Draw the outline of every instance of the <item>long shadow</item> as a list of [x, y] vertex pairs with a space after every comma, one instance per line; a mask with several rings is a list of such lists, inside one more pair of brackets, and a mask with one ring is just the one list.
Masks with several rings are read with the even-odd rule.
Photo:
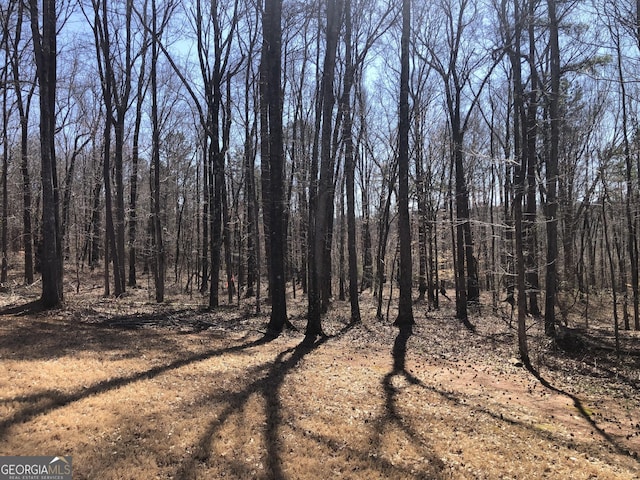
[[120, 377], [96, 383], [92, 386], [67, 394], [56, 392], [45, 393], [41, 392], [31, 395], [17, 397], [8, 401], [13, 401], [33, 403], [38, 401], [38, 405], [29, 405], [10, 416], [0, 421], [0, 440], [6, 436], [7, 432], [13, 425], [31, 420], [36, 417], [50, 412], [91, 396], [96, 395], [141, 381], [148, 380], [166, 372], [178, 369], [191, 364], [230, 353], [237, 352], [265, 344], [273, 339], [264, 337], [257, 340], [225, 348], [212, 350], [193, 355], [128, 376]]
[[[360, 325], [349, 323], [332, 336], [322, 336], [317, 339], [306, 337], [297, 346], [286, 350], [278, 354], [271, 365], [262, 364], [255, 367], [249, 376], [256, 378], [239, 392], [221, 392], [213, 400], [224, 401], [227, 405], [201, 436], [193, 454], [188, 460], [183, 463], [176, 474], [176, 478], [185, 479], [196, 478], [195, 468], [198, 462], [204, 462], [208, 461], [216, 433], [222, 428], [227, 420], [236, 412], [241, 412], [251, 397], [255, 394], [261, 395], [265, 402], [265, 413], [266, 419], [264, 432], [266, 449], [265, 459], [269, 478], [278, 479], [286, 478], [282, 465], [281, 444], [278, 437], [279, 429], [283, 422], [282, 413], [283, 409], [280, 392], [288, 374], [298, 366], [303, 358], [331, 339], [338, 338]], [[242, 465], [232, 465], [237, 470], [243, 470]], [[260, 376], [266, 370], [266, 375]]]
[[[392, 352], [393, 358], [393, 370], [386, 375], [383, 381], [383, 386], [385, 393], [385, 402], [386, 418], [402, 428], [409, 437], [415, 440], [420, 437], [402, 422], [402, 417], [396, 406], [398, 390], [393, 386], [392, 381], [395, 376], [401, 375], [411, 384], [436, 393], [455, 404], [471, 408], [469, 405], [463, 404], [455, 394], [426, 385], [419, 379], [406, 370], [406, 363], [407, 343], [412, 333], [412, 328], [410, 326], [401, 328], [395, 340]], [[530, 366], [529, 370], [540, 382], [545, 387], [572, 400], [575, 407], [584, 419], [617, 453], [639, 461], [637, 455], [620, 445], [615, 439], [596, 424], [579, 398], [572, 394], [552, 385]], [[524, 423], [506, 418], [502, 415], [483, 408], [474, 408], [475, 411], [486, 414], [497, 420], [502, 421], [523, 428], [532, 428]], [[442, 463], [437, 467], [445, 467]]]
[[[47, 360], [86, 352], [113, 355], [123, 358], [134, 357], [142, 337], [129, 335], [125, 328], [103, 328], [98, 324], [72, 320], [61, 322], [45, 319], [35, 318], [27, 322], [3, 323], [3, 331], [0, 337], [0, 354], [3, 358], [28, 361]], [[167, 335], [167, 330], [149, 329], [144, 335], [145, 348], [158, 350], [163, 353], [181, 353], [171, 337]]]
[[[131, 332], [144, 331], [144, 344], [146, 349], [155, 349], [163, 354], [170, 353], [181, 355], [181, 343], [175, 341], [174, 334], [196, 334], [208, 331], [214, 334], [219, 331], [230, 332], [245, 332], [249, 330], [259, 333], [253, 326], [255, 320], [242, 315], [232, 317], [211, 315], [195, 309], [183, 308], [150, 313], [132, 313], [124, 315], [113, 315], [89, 309], [70, 312], [58, 318], [48, 318], [36, 317], [27, 321], [22, 320], [2, 322], [3, 331], [0, 335], [0, 356], [17, 360], [45, 360], [70, 355], [76, 355], [80, 352], [106, 353], [124, 358], [135, 356], [140, 343], [140, 336], [130, 335]], [[34, 313], [30, 306], [3, 310], [17, 319], [21, 315], [16, 312]]]
[[[398, 407], [398, 397], [399, 391], [393, 384], [394, 377], [401, 376], [412, 385], [419, 385], [424, 387], [423, 383], [406, 369], [407, 344], [413, 333], [413, 325], [401, 325], [392, 349], [393, 366], [391, 371], [383, 377], [382, 384], [385, 396], [385, 407], [383, 415], [379, 418], [375, 429], [377, 438], [374, 444], [375, 448], [379, 448], [381, 443], [383, 431], [390, 426], [394, 426], [402, 431], [412, 442], [424, 448], [428, 448], [422, 435], [405, 421]], [[445, 466], [441, 459], [432, 454], [430, 458], [431, 471], [427, 472], [431, 478], [437, 478], [445, 470]]]
[[574, 406], [581, 416], [598, 434], [605, 441], [619, 454], [633, 459], [639, 461], [637, 455], [625, 448], [613, 437], [601, 428], [592, 418], [580, 399], [576, 396], [560, 388], [553, 385], [548, 381], [531, 365], [527, 365], [526, 367], [535, 378], [546, 388], [554, 392], [564, 396], [572, 400]]
[[[640, 382], [625, 374], [624, 371], [634, 372], [640, 369], [640, 350], [630, 342], [626, 348], [621, 348], [617, 352], [613, 338], [607, 338], [605, 333], [599, 332], [596, 328], [591, 332], [584, 329], [573, 329], [565, 328], [566, 335], [562, 341], [557, 339], [556, 344], [558, 348], [550, 352], [552, 358], [559, 360], [570, 358], [578, 363], [577, 368], [585, 364], [591, 366], [605, 378], [623, 382], [636, 390], [640, 389]], [[584, 375], [593, 376], [593, 373], [585, 371]], [[619, 366], [624, 366], [623, 370]]]
[[10, 315], [15, 316], [29, 315], [31, 314], [40, 313], [46, 310], [43, 305], [42, 300], [36, 300], [23, 304], [7, 307], [0, 310], [0, 316], [6, 316]]
[[[265, 411], [266, 419], [264, 435], [266, 448], [265, 459], [269, 478], [280, 479], [287, 478], [282, 468], [282, 458], [281, 445], [278, 437], [279, 429], [283, 422], [282, 413], [283, 408], [280, 391], [289, 372], [296, 368], [304, 357], [333, 337], [325, 336], [316, 341], [306, 339], [296, 346], [279, 353], [270, 366], [263, 364], [256, 367], [252, 376], [258, 377], [237, 393], [222, 392], [218, 397], [227, 403], [226, 407], [208, 427], [201, 437], [191, 458], [184, 462], [176, 474], [176, 478], [187, 479], [196, 477], [195, 468], [198, 462], [206, 462], [209, 458], [216, 433], [220, 430], [228, 419], [236, 412], [241, 412], [251, 397], [255, 394], [261, 395], [265, 402]], [[241, 469], [241, 465], [236, 465], [235, 469]], [[266, 369], [266, 375], [259, 375]]]

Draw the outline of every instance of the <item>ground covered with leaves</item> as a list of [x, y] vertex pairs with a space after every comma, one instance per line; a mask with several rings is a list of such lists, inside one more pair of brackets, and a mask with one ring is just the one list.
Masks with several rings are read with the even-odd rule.
[[476, 331], [467, 330], [454, 318], [450, 303], [431, 313], [417, 303], [415, 328], [402, 331], [375, 317], [374, 300], [366, 292], [362, 297], [363, 324], [348, 325], [348, 303], [336, 301], [324, 321], [327, 337], [310, 344], [303, 341], [305, 303], [300, 294], [289, 303], [291, 321], [300, 331], [288, 331], [274, 340], [263, 337], [268, 316], [255, 314], [251, 303], [208, 311], [199, 306], [205, 300], [178, 296], [163, 305], [155, 305], [141, 288], [118, 300], [102, 298], [97, 288], [68, 295], [64, 309], [40, 312], [25, 293], [2, 293], [0, 323], [0, 455], [72, 455], [75, 479], [266, 479], [387, 478], [522, 479], [526, 478], [627, 479], [640, 478], [640, 335], [623, 331], [619, 357], [613, 349], [612, 327], [605, 314], [587, 330], [574, 329], [566, 350], [547, 342], [534, 318], [529, 320], [531, 353], [537, 376], [523, 368], [517, 357], [515, 333], [501, 313], [486, 306], [472, 313]]

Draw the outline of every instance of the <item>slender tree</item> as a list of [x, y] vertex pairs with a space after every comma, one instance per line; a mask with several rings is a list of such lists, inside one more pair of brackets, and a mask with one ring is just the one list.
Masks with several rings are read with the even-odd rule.
[[[140, 151], [140, 135], [143, 117], [143, 107], [145, 99], [145, 92], [148, 86], [147, 70], [148, 34], [148, 30], [145, 29], [144, 37], [140, 54], [141, 59], [136, 87], [136, 102], [132, 144], [131, 167], [129, 186], [130, 190], [129, 205], [128, 232], [129, 261], [128, 270], [128, 286], [135, 287], [137, 283], [136, 267], [137, 257], [136, 243], [138, 222], [137, 210], [138, 208], [138, 186]], [[145, 26], [148, 22], [147, 15], [148, 8], [146, 0], [145, 1], [142, 10], [142, 21]]]
[[29, 169], [29, 117], [31, 109], [31, 102], [35, 90], [36, 82], [29, 82], [25, 92], [23, 93], [24, 86], [20, 76], [24, 74], [24, 69], [21, 70], [22, 34], [22, 27], [24, 19], [25, 2], [17, 1], [17, 7], [16, 26], [13, 39], [12, 51], [9, 60], [11, 67], [16, 106], [18, 110], [20, 125], [20, 168], [22, 180], [22, 210], [23, 230], [22, 234], [24, 253], [24, 276], [26, 284], [32, 284], [34, 280], [34, 261], [32, 215], [32, 194], [31, 177]]
[[545, 306], [545, 333], [551, 337], [555, 337], [555, 307], [558, 288], [558, 274], [557, 267], [558, 249], [557, 186], [560, 131], [561, 117], [560, 119], [561, 84], [559, 33], [559, 25], [556, 8], [556, 0], [547, 0], [549, 22], [550, 48], [550, 90], [549, 95], [550, 141], [549, 152], [546, 159], [546, 188], [547, 192], [545, 209], [547, 233], [547, 251], [545, 285], [546, 289]]
[[[326, 256], [330, 233], [330, 223], [333, 217], [334, 181], [334, 161], [331, 143], [333, 128], [333, 113], [335, 102], [334, 88], [336, 55], [341, 19], [342, 2], [338, 0], [328, 0], [326, 8], [327, 18], [326, 45], [320, 90], [321, 94], [321, 118], [320, 169], [317, 190], [312, 186], [316, 193], [311, 196], [310, 214], [309, 259], [308, 319], [306, 333], [310, 337], [323, 336], [321, 317], [328, 307], [328, 295], [331, 279], [327, 260], [330, 256]], [[315, 184], [317, 174], [312, 168], [311, 181]]]
[[402, 0], [402, 18], [400, 88], [398, 141], [398, 206], [399, 214], [398, 227], [400, 247], [400, 293], [398, 315], [394, 324], [401, 327], [414, 324], [412, 301], [412, 270], [411, 237], [409, 209], [409, 133], [410, 129], [409, 106], [409, 49], [411, 26], [411, 0]]
[[[2, 149], [2, 170], [0, 183], [2, 184], [2, 211], [0, 224], [2, 228], [1, 241], [1, 250], [0, 283], [6, 284], [8, 276], [8, 236], [7, 232], [8, 228], [8, 174], [10, 150], [8, 136], [8, 125], [10, 114], [10, 109], [8, 105], [8, 88], [9, 68], [6, 66], [0, 69], [0, 84], [5, 86], [2, 90], [2, 132], [1, 136], [3, 148]], [[5, 58], [9, 57], [8, 28], [8, 21], [6, 19], [2, 26], [2, 34], [0, 47], [4, 52]]]
[[153, 269], [155, 284], [155, 297], [157, 302], [163, 302], [165, 293], [165, 252], [161, 219], [160, 186], [161, 182], [160, 147], [160, 128], [158, 112], [158, 89], [157, 68], [161, 30], [158, 24], [158, 9], [155, 0], [151, 0], [151, 69], [150, 73], [151, 91], [152, 150], [151, 194], [151, 222], [153, 253]]
[[355, 71], [352, 56], [352, 0], [345, 0], [345, 58], [346, 64], [344, 82], [344, 90], [342, 98], [342, 106], [344, 114], [343, 131], [343, 140], [345, 144], [345, 171], [347, 214], [349, 293], [349, 297], [351, 309], [351, 322], [356, 323], [361, 321], [359, 301], [357, 255], [355, 200], [355, 160], [352, 125], [353, 124], [351, 107], [352, 101], [351, 92], [353, 87]]

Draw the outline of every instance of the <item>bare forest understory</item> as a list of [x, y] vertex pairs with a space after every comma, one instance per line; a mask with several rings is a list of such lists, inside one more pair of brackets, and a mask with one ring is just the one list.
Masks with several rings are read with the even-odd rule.
[[454, 317], [454, 305], [445, 300], [440, 311], [427, 312], [425, 305], [413, 305], [417, 324], [411, 333], [392, 327], [394, 305], [388, 322], [375, 319], [375, 300], [368, 291], [361, 295], [363, 323], [349, 326], [349, 303], [335, 301], [323, 324], [328, 337], [309, 345], [303, 342], [307, 298], [289, 291], [289, 317], [299, 331], [288, 331], [272, 341], [263, 336], [268, 317], [268, 304], [258, 316], [252, 300], [206, 312], [204, 299], [168, 291], [169, 302], [157, 306], [147, 288], [130, 289], [123, 299], [102, 298], [101, 277], [83, 278], [77, 293], [69, 273], [65, 307], [54, 311], [37, 310], [38, 287], [17, 287], [0, 295], [0, 455], [73, 455], [74, 479], [236, 479], [421, 478], [517, 479], [534, 478], [571, 479], [631, 479], [640, 477], [640, 333], [621, 332], [621, 358], [615, 358], [609, 296], [590, 298], [588, 331], [577, 312], [586, 306], [578, 302], [569, 318], [570, 333], [560, 349], [543, 337], [541, 321], [529, 318], [531, 357], [539, 377], [524, 369], [517, 358], [516, 331], [508, 327], [508, 312], [502, 305], [496, 312], [488, 305], [476, 308], [470, 317], [477, 331], [466, 330]]

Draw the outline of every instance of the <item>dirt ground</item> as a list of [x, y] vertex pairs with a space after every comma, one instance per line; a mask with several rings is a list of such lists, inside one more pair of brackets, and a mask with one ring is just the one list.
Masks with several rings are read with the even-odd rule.
[[530, 319], [531, 358], [539, 373], [538, 378], [523, 368], [517, 358], [515, 331], [509, 327], [503, 312], [485, 306], [473, 312], [474, 333], [453, 319], [452, 305], [446, 302], [439, 311], [429, 312], [416, 303], [414, 331], [402, 331], [375, 317], [374, 301], [367, 292], [361, 297], [363, 324], [348, 326], [349, 303], [336, 301], [324, 324], [328, 337], [309, 345], [303, 342], [305, 302], [300, 293], [288, 303], [291, 322], [298, 328], [270, 341], [263, 336], [267, 315], [254, 315], [251, 303], [205, 312], [204, 299], [174, 294], [165, 305], [154, 305], [146, 289], [133, 290], [123, 299], [104, 299], [98, 286], [68, 292], [64, 309], [42, 312], [30, 301], [38, 297], [37, 287], [0, 293], [0, 455], [72, 455], [74, 479], [328, 479], [412, 479], [629, 479], [640, 478], [640, 334], [622, 331], [621, 358], [614, 356], [611, 322], [604, 308], [599, 321], [594, 300], [589, 331], [577, 330], [566, 351], [554, 347], [541, 335], [539, 322]]

